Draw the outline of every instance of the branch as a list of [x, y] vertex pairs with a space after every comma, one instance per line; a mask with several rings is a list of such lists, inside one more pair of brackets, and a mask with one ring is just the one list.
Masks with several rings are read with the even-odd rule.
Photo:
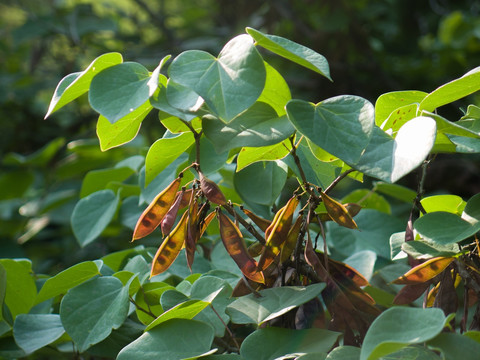
[[356, 170], [353, 169], [350, 169], [346, 171], [338, 176], [324, 191], [325, 195], [326, 194], [332, 190], [337, 184], [349, 174]]

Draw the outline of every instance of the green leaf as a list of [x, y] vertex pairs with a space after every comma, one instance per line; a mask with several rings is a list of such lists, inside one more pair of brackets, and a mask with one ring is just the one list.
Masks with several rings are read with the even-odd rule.
[[13, 333], [16, 343], [28, 354], [32, 353], [37, 350], [53, 342], [62, 336], [65, 332], [60, 319], [60, 315], [56, 314], [21, 314], [16, 317], [13, 328]]
[[479, 139], [476, 139], [467, 137], [463, 137], [451, 135], [447, 135], [447, 136], [451, 143], [453, 143], [455, 147], [455, 152], [460, 153], [479, 153], [480, 151], [480, 143]]
[[374, 320], [366, 334], [361, 351], [360, 360], [373, 360], [395, 352], [408, 345], [421, 343], [430, 340], [439, 334], [443, 329], [445, 322], [445, 317], [442, 310], [437, 308], [428, 308], [424, 309], [420, 308], [393, 307], [385, 311]]
[[73, 232], [79, 243], [82, 247], [92, 242], [98, 237], [111, 221], [118, 207], [119, 199], [112, 190], [100, 190], [82, 199], [76, 204], [71, 217], [71, 221]]
[[406, 243], [405, 240], [401, 245], [401, 249], [406, 253], [411, 256], [415, 259], [429, 259], [435, 257], [453, 257], [459, 253], [460, 251], [458, 244], [454, 243], [445, 245], [441, 245], [437, 243], [429, 241], [423, 240], [407, 241]]
[[427, 213], [433, 212], [440, 211], [450, 212], [454, 214], [461, 215], [466, 203], [460, 196], [454, 195], [436, 195], [423, 198], [420, 202], [423, 207]]
[[265, 85], [266, 73], [262, 58], [254, 46], [252, 39], [247, 35], [240, 35], [229, 41], [222, 50], [217, 58], [206, 52], [195, 50], [185, 51], [175, 58], [169, 68], [169, 74], [172, 81], [190, 88], [202, 97], [212, 112], [218, 117], [227, 122], [231, 121], [234, 117], [255, 103], [262, 92]]
[[478, 193], [470, 198], [467, 203], [462, 214], [462, 218], [470, 223], [475, 226], [480, 224], [480, 193]]
[[122, 167], [120, 168], [112, 168], [96, 170], [91, 171], [86, 174], [83, 180], [82, 185], [80, 192], [80, 197], [83, 198], [95, 192], [102, 190], [111, 182], [117, 181], [121, 182], [125, 180], [136, 172], [130, 168], [126, 167]]
[[317, 104], [310, 103], [302, 100], [292, 100], [287, 103], [286, 108], [288, 117], [297, 130], [318, 146], [341, 159], [350, 164], [356, 163], [369, 143], [374, 123], [374, 109], [371, 103], [364, 99], [356, 96], [346, 95], [331, 98], [323, 101]]
[[334, 348], [327, 356], [325, 360], [359, 360], [360, 356], [360, 348], [352, 346], [341, 346]]
[[[167, 88], [162, 88], [151, 97], [150, 102], [152, 106], [162, 111], [159, 113], [161, 121], [164, 116], [161, 112], [162, 112], [175, 117], [186, 121], [190, 121], [197, 117], [197, 115], [187, 110], [181, 110], [172, 106], [169, 102], [167, 98]], [[168, 81], [169, 84], [173, 84], [173, 82]], [[189, 89], [184, 87], [183, 87], [183, 89]], [[176, 84], [178, 86], [182, 85]]]
[[26, 261], [16, 261], [12, 259], [0, 259], [0, 265], [2, 265], [6, 273], [6, 279], [5, 292], [4, 303], [10, 311], [13, 320], [19, 314], [28, 313], [33, 306], [37, 292], [37, 291], [34, 279], [32, 275], [31, 263]]
[[376, 125], [385, 129], [382, 125], [386, 119], [390, 117], [394, 111], [397, 112], [401, 108], [413, 104], [419, 104], [427, 95], [427, 93], [420, 91], [395, 91], [383, 94], [378, 98], [375, 104], [375, 121]]
[[436, 350], [440, 350], [445, 359], [456, 359], [460, 356], [462, 360], [476, 360], [480, 351], [480, 345], [478, 342], [467, 336], [454, 333], [441, 333], [432, 340], [428, 341], [427, 345]]
[[157, 360], [160, 353], [162, 360], [174, 360], [190, 358], [194, 358], [209, 352], [214, 336], [213, 330], [209, 325], [199, 321], [183, 319], [171, 319], [150, 330], [122, 349], [118, 355], [117, 360], [128, 360], [132, 359], [143, 360]]
[[415, 230], [423, 237], [428, 239], [433, 242], [441, 245], [445, 245], [455, 243], [470, 237], [478, 231], [478, 227], [473, 225], [459, 216], [448, 212], [439, 211], [426, 214], [415, 221], [414, 226]]
[[392, 184], [379, 181], [375, 183], [374, 187], [375, 191], [377, 191], [381, 193], [389, 196], [396, 199], [404, 202], [409, 203], [413, 202], [416, 196], [416, 192], [404, 186], [396, 184]]
[[97, 122], [96, 132], [100, 143], [100, 149], [103, 151], [128, 143], [136, 137], [139, 131], [142, 122], [151, 110], [152, 106], [147, 102], [142, 105], [115, 122], [113, 125], [104, 116], [100, 115]]
[[346, 228], [332, 222], [327, 222], [327, 242], [332, 253], [335, 254], [334, 258], [343, 259], [353, 254], [363, 250], [369, 250], [373, 251], [379, 256], [390, 260], [390, 247], [387, 239], [389, 239], [391, 234], [405, 229], [405, 224], [396, 217], [371, 209], [363, 209], [354, 217], [360, 231]]
[[[326, 162], [320, 161], [315, 157], [310, 148], [303, 140], [297, 147], [297, 155], [299, 158], [302, 165], [303, 171], [306, 177], [307, 181], [315, 184], [325, 189], [336, 177], [340, 175], [344, 163], [340, 160]], [[288, 156], [284, 160], [296, 175], [299, 181], [303, 182], [300, 172], [292, 156]]]
[[194, 143], [194, 138], [192, 132], [187, 132], [171, 137], [165, 137], [156, 141], [150, 148], [146, 156], [145, 165], [146, 170], [145, 185], [146, 186], [159, 174], [166, 168]]
[[239, 171], [251, 164], [256, 162], [265, 161], [271, 161], [283, 159], [284, 157], [288, 155], [291, 148], [290, 140], [286, 140], [280, 143], [268, 146], [258, 147], [243, 147], [240, 151], [237, 158], [237, 171]]
[[46, 280], [36, 297], [35, 304], [38, 304], [48, 299], [62, 294], [66, 294], [68, 290], [86, 281], [95, 276], [100, 274], [100, 263], [89, 261], [85, 261], [69, 268]]
[[307, 302], [320, 294], [320, 293], [326, 286], [323, 282], [305, 287], [289, 286], [266, 289], [259, 292], [262, 297], [258, 297], [253, 294], [240, 297], [227, 307], [227, 312], [231, 317], [233, 323], [240, 324], [247, 324], [252, 323], [260, 325], [285, 313]]
[[209, 303], [204, 301], [198, 300], [188, 300], [177, 305], [165, 312], [157, 318], [146, 327], [145, 331], [149, 331], [153, 328], [168, 320], [177, 318], [178, 319], [192, 319], [209, 305]]
[[247, 27], [246, 32], [255, 39], [257, 44], [272, 52], [298, 64], [322, 75], [331, 80], [328, 62], [325, 57], [310, 49], [304, 46], [282, 37], [278, 36], [265, 34], [259, 31], [249, 27]]
[[407, 346], [396, 352], [380, 358], [380, 360], [440, 360], [441, 358], [434, 352], [425, 347], [422, 343], [421, 345]]
[[[0, 261], [0, 309], [3, 309], [5, 298], [7, 286], [7, 273], [5, 268]], [[0, 336], [3, 335], [2, 330], [2, 325], [4, 317], [3, 316], [3, 311], [0, 311]]]
[[228, 123], [224, 123], [222, 120], [211, 117], [203, 117], [202, 122], [202, 126], [206, 136], [211, 140], [214, 145], [217, 152], [220, 153], [234, 148], [246, 146], [257, 147], [266, 146], [276, 144], [288, 138], [295, 130], [286, 116], [278, 117], [276, 112], [270, 105], [261, 102], [257, 102], [244, 112]]
[[149, 72], [143, 65], [132, 62], [128, 62], [119, 64], [102, 71], [101, 73], [94, 77], [90, 85], [89, 100], [91, 107], [106, 118], [109, 122], [113, 124], [131, 113], [148, 101], [149, 97], [149, 88], [148, 84], [150, 77]]
[[[229, 155], [229, 151], [218, 152], [214, 149], [214, 144], [207, 138], [203, 136], [200, 139], [200, 159], [201, 169], [204, 174], [209, 175], [215, 173], [223, 167], [228, 160]], [[190, 163], [196, 162], [196, 148], [192, 146], [190, 153], [189, 159]]]
[[480, 69], [476, 68], [461, 77], [441, 86], [426, 96], [420, 104], [420, 110], [432, 111], [439, 107], [453, 102], [477, 91], [480, 90]]
[[290, 90], [287, 83], [280, 73], [268, 63], [264, 62], [265, 67], [266, 71], [266, 79], [265, 86], [261, 94], [257, 100], [257, 102], [263, 102], [269, 104], [273, 108], [274, 108], [278, 115], [281, 116], [286, 114], [285, 107], [287, 103], [291, 98]]
[[63, 78], [58, 85], [51, 100], [45, 119], [51, 114], [88, 91], [91, 82], [94, 76], [95, 76], [103, 70], [115, 65], [122, 63], [123, 59], [120, 53], [110, 53], [104, 54], [95, 59], [84, 71], [70, 74]]
[[350, 193], [341, 200], [341, 204], [350, 203], [356, 203], [362, 206], [362, 208], [366, 208], [375, 209], [381, 212], [389, 214], [391, 213], [390, 205], [386, 199], [382, 196], [371, 191], [367, 189], [357, 189]]
[[388, 131], [389, 133], [394, 134], [408, 121], [413, 119], [417, 116], [418, 104], [410, 104], [412, 105], [407, 105], [399, 108], [392, 112], [388, 118], [381, 124], [380, 128], [385, 131]]
[[4, 171], [0, 176], [0, 200], [5, 200], [19, 198], [23, 197], [25, 193], [30, 187], [33, 183], [34, 179], [34, 172], [27, 170], [22, 170], [18, 170], [8, 171]]
[[267, 360], [272, 360], [287, 354], [295, 354], [324, 353], [329, 351], [339, 338], [340, 333], [319, 329], [294, 330], [275, 327], [270, 327], [257, 330], [248, 336], [241, 345], [240, 354], [244, 359]]
[[234, 174], [234, 182], [235, 188], [238, 193], [245, 201], [260, 204], [269, 205], [273, 204], [283, 188], [287, 178], [287, 167], [282, 161], [271, 161], [267, 162], [257, 162]]
[[351, 167], [366, 174], [388, 182], [395, 182], [413, 170], [421, 164], [428, 155], [435, 141], [436, 127], [435, 121], [430, 118], [424, 117], [417, 117], [403, 125], [394, 139], [377, 127], [374, 127], [373, 135], [368, 146], [358, 162]]
[[204, 101], [199, 95], [189, 88], [174, 82], [169, 79], [167, 82], [166, 91], [166, 98], [168, 103], [175, 108], [181, 111], [186, 113], [191, 112], [196, 112], [200, 108]]
[[44, 146], [38, 150], [31, 154], [26, 156], [16, 153], [9, 153], [3, 157], [2, 163], [6, 165], [26, 165], [37, 166], [42, 167], [47, 165], [58, 152], [65, 144], [65, 138], [56, 138], [48, 143]]
[[83, 352], [92, 345], [97, 343], [109, 336], [112, 330], [120, 327], [126, 319], [129, 307], [128, 296], [128, 286], [124, 287], [121, 281], [115, 277], [107, 276], [95, 278], [72, 289], [64, 296], [60, 305], [60, 315], [64, 328], [73, 340], [78, 348], [79, 352]]
[[143, 309], [147, 308], [157, 317], [161, 315], [165, 309], [163, 307], [160, 302], [162, 295], [169, 290], [173, 290], [175, 288], [170, 285], [166, 283], [162, 282], [149, 282], [142, 285], [142, 290], [137, 293], [135, 297], [135, 300], [138, 306], [136, 310], [137, 317], [143, 324], [147, 325], [151, 323], [155, 318], [141, 310], [138, 307], [140, 307]]

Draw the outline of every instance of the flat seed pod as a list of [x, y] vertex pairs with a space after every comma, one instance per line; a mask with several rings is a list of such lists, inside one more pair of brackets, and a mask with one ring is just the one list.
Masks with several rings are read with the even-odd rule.
[[323, 192], [320, 192], [321, 197], [326, 209], [328, 214], [332, 219], [334, 221], [338, 224], [345, 227], [352, 229], [358, 229], [357, 225], [350, 214], [346, 207], [337, 201], [327, 195]]
[[294, 212], [299, 203], [299, 199], [294, 195], [280, 211], [278, 218], [277, 215], [272, 223], [272, 228], [266, 241], [266, 245], [258, 263], [258, 270], [265, 270], [274, 260], [276, 256], [280, 253], [282, 244], [285, 242], [292, 223]]
[[258, 226], [261, 230], [265, 232], [270, 225], [271, 225], [271, 221], [265, 219], [258, 216], [249, 210], [242, 207], [241, 206], [242, 211]]
[[132, 241], [140, 239], [150, 234], [158, 227], [172, 205], [181, 182], [181, 177], [178, 177], [162, 191], [155, 198], [143, 212], [137, 222], [133, 235]]
[[454, 261], [454, 257], [437, 257], [429, 260], [413, 268], [403, 275], [391, 283], [398, 284], [416, 284], [425, 282], [433, 278], [442, 272], [449, 265]]
[[198, 203], [196, 198], [190, 205], [188, 211], [187, 230], [187, 234], [185, 242], [186, 256], [187, 260], [187, 264], [190, 270], [192, 266], [194, 258], [196, 247], [197, 237], [199, 233], [198, 224]]
[[283, 263], [290, 257], [294, 250], [299, 236], [302, 224], [303, 218], [303, 214], [300, 214], [297, 218], [295, 222], [292, 226], [287, 235], [287, 238], [283, 245], [281, 249], [280, 262]]
[[229, 217], [222, 213], [218, 207], [217, 210], [217, 216], [219, 223], [221, 238], [225, 248], [242, 272], [247, 278], [258, 283], [265, 283], [263, 272], [257, 271], [257, 263], [248, 253], [246, 245], [242, 235], [237, 226], [233, 223]]
[[224, 195], [216, 183], [204, 176], [202, 172], [199, 173], [200, 179], [200, 187], [203, 193], [208, 200], [213, 203], [219, 205], [226, 205], [227, 201]]
[[185, 191], [181, 191], [180, 193], [177, 193], [175, 201], [168, 211], [166, 215], [164, 217], [161, 222], [161, 229], [163, 236], [167, 236], [170, 231], [175, 223], [176, 218], [181, 205], [182, 198]]
[[168, 269], [177, 257], [180, 252], [185, 241], [187, 226], [188, 212], [185, 212], [177, 225], [170, 233], [165, 239], [157, 251], [153, 260], [152, 264], [151, 273], [151, 277], [162, 273]]

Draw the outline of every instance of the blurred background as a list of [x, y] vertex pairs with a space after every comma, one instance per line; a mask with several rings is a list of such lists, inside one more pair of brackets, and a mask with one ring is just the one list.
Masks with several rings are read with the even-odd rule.
[[[94, 258], [105, 251], [98, 242], [87, 249], [78, 249], [69, 229], [69, 215], [78, 197], [78, 190], [86, 171], [109, 166], [151, 144], [163, 131], [154, 113], [143, 122], [140, 138], [128, 146], [100, 153], [95, 134], [97, 116], [90, 108], [85, 95], [56, 113], [47, 120], [43, 120], [56, 85], [67, 74], [83, 70], [93, 59], [106, 52], [121, 52], [125, 61], [138, 61], [152, 71], [166, 54], [176, 55], [187, 49], [202, 49], [216, 55], [226, 42], [249, 26], [267, 33], [283, 36], [316, 50], [327, 58], [331, 66], [332, 83], [280, 58], [266, 54], [268, 61], [284, 75], [291, 88], [293, 96], [316, 102], [340, 94], [360, 95], [374, 103], [381, 93], [400, 90], [420, 90], [428, 92], [480, 65], [480, 2], [473, 0], [383, 0], [206, 0], [188, 1], [164, 0], [2, 0], [0, 7], [0, 257], [43, 258], [39, 270], [48, 269], [60, 259], [66, 265], [87, 257]], [[480, 191], [480, 168], [478, 156], [440, 155], [431, 166], [426, 186], [427, 191], [455, 193], [467, 198]], [[458, 120], [469, 103], [480, 105], [480, 96], [473, 96], [443, 109], [441, 114], [453, 121]], [[406, 185], [416, 189], [416, 176], [412, 175], [401, 181]], [[109, 226], [112, 242], [122, 232]]]

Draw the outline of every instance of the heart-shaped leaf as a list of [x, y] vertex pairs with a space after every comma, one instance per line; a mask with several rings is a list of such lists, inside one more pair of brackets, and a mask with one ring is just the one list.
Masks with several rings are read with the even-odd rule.
[[192, 50], [184, 52], [174, 59], [169, 68], [169, 74], [172, 81], [190, 88], [202, 97], [212, 112], [224, 121], [230, 121], [237, 115], [255, 103], [262, 92], [265, 84], [266, 74], [264, 63], [262, 58], [256, 49], [250, 36], [246, 35], [240, 35], [228, 42], [222, 50], [217, 58], [204, 51]]
[[143, 65], [132, 62], [127, 62], [109, 68], [94, 77], [91, 83], [89, 93], [89, 101], [92, 108], [109, 120], [112, 124], [126, 116], [144, 104], [149, 99], [150, 93], [150, 89], [148, 83], [150, 79], [149, 71]]
[[[311, 329], [297, 330], [274, 327], [269, 327], [253, 331], [243, 342], [240, 349], [240, 355], [245, 359], [266, 360], [299, 358], [295, 356], [282, 357], [288, 354], [297, 354], [301, 355], [311, 353], [325, 353], [329, 351], [338, 339], [340, 333], [335, 332], [322, 329]], [[316, 355], [315, 359], [323, 359]]]
[[84, 71], [70, 74], [63, 78], [58, 85], [51, 101], [45, 119], [51, 114], [88, 91], [93, 77], [98, 74], [103, 70], [109, 67], [122, 63], [123, 59], [121, 54], [113, 52], [115, 53], [110, 53], [104, 54], [95, 59]]
[[331, 98], [323, 101], [317, 104], [310, 103], [302, 100], [292, 100], [287, 103], [286, 107], [288, 117], [298, 131], [304, 135], [315, 144], [330, 153], [350, 164], [356, 163], [369, 143], [374, 123], [374, 109], [372, 104], [363, 98], [355, 96], [346, 95]]
[[247, 27], [246, 30], [248, 34], [254, 38], [259, 45], [271, 51], [276, 54], [305, 67], [322, 75], [331, 80], [328, 62], [325, 57], [310, 49], [304, 46], [282, 37], [273, 35], [265, 34], [252, 28]]
[[108, 337], [112, 330], [120, 327], [125, 320], [127, 316], [129, 306], [128, 297], [128, 291], [129, 285], [124, 287], [121, 281], [115, 277], [107, 276], [95, 278], [72, 289], [64, 296], [60, 305], [60, 315], [64, 328], [73, 340], [78, 348], [79, 352], [83, 352], [92, 345], [97, 343]]
[[141, 359], [144, 360], [156, 360], [160, 357], [164, 360], [171, 360], [192, 358], [196, 358], [209, 352], [214, 336], [214, 332], [212, 327], [205, 323], [193, 320], [181, 319], [171, 319], [150, 330], [122, 349], [118, 355], [117, 360]]
[[319, 294], [325, 287], [325, 283], [319, 283], [304, 287], [299, 287], [289, 286], [267, 289], [260, 291], [261, 297], [251, 294], [239, 298], [227, 307], [227, 313], [231, 316], [232, 322], [239, 324], [245, 324], [252, 323], [260, 325], [267, 321], [275, 318], [307, 302]]
[[428, 155], [435, 141], [436, 127], [435, 121], [427, 117], [418, 117], [411, 120], [401, 127], [395, 139], [390, 136], [377, 127], [374, 127], [372, 137], [368, 146], [358, 162], [352, 167], [366, 174], [388, 182], [395, 182], [419, 166]]
[[292, 134], [295, 130], [286, 116], [279, 117], [274, 109], [268, 104], [261, 102], [257, 102], [250, 108], [230, 122], [226, 123], [218, 119], [210, 117], [204, 117], [202, 123], [205, 134], [213, 143], [217, 152], [220, 153], [233, 148], [247, 146], [256, 147], [272, 145], [281, 142]]
[[13, 330], [15, 341], [27, 354], [29, 354], [53, 342], [63, 335], [65, 331], [62, 325], [59, 314], [21, 314], [16, 317]]
[[71, 218], [72, 229], [76, 238], [81, 246], [87, 245], [98, 237], [111, 221], [116, 211], [119, 201], [119, 199], [112, 190], [102, 190], [91, 194], [86, 197], [81, 199], [76, 205], [73, 211]]
[[397, 91], [393, 92], [389, 92], [381, 95], [377, 100], [375, 104], [375, 119], [376, 125], [380, 127], [385, 120], [391, 116], [393, 111], [397, 112], [398, 109], [415, 103], [420, 103], [427, 95], [427, 93], [420, 91]]
[[445, 323], [445, 317], [442, 310], [437, 308], [430, 308], [424, 309], [420, 308], [392, 307], [381, 314], [371, 325], [365, 337], [361, 351], [360, 360], [365, 360], [376, 359], [394, 352], [408, 345], [420, 343], [424, 342], [433, 338], [441, 332]]

